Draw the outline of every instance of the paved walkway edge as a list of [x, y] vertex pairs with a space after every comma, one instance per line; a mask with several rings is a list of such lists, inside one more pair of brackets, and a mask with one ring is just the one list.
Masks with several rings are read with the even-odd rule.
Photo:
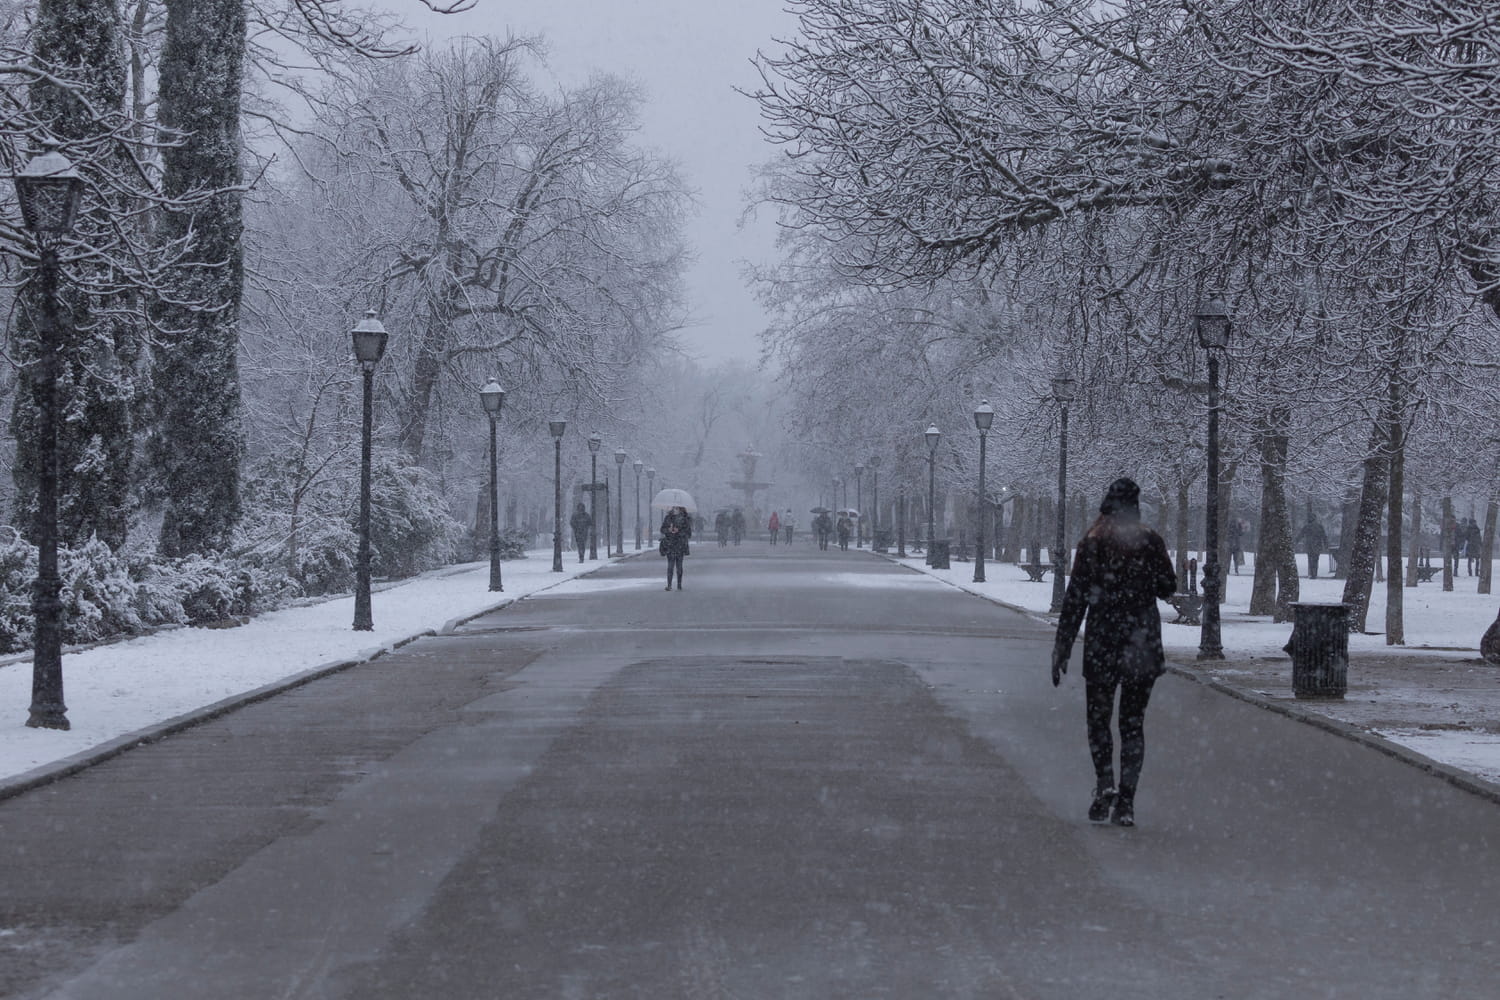
[[[1199, 670], [1168, 660], [1166, 668], [1169, 672], [1231, 697], [1363, 745], [1403, 762], [1465, 791], [1500, 805], [1500, 786], [1455, 767], [1432, 759], [1416, 751], [1351, 724], [1323, 715], [1301, 704], [1286, 704], [1234, 686], [1207, 675]], [[909, 570], [932, 578], [964, 592], [1019, 613], [1036, 622], [1051, 625], [1056, 624], [1051, 617], [1001, 601], [962, 584], [911, 566], [888, 553], [876, 553], [889, 561]]]
[[519, 597], [505, 597], [479, 610], [445, 622], [440, 628], [425, 629], [359, 653], [355, 656], [322, 664], [255, 689], [240, 693], [134, 732], [127, 733], [61, 760], [48, 763], [0, 782], [0, 802], [70, 776], [140, 746], [145, 746], [234, 711], [347, 669], [370, 662], [421, 638], [449, 632], [463, 624], [570, 581], [588, 576], [611, 563], [606, 563], [582, 574], [553, 582]]

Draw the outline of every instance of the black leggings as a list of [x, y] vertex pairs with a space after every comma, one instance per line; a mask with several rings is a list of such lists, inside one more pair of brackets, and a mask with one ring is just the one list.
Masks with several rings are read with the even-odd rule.
[[681, 586], [683, 567], [683, 556], [667, 556], [667, 586], [672, 586], [674, 570], [675, 569], [676, 582], [679, 587]]
[[1111, 720], [1115, 705], [1115, 691], [1119, 689], [1120, 779], [1118, 787], [1122, 797], [1133, 798], [1145, 756], [1144, 714], [1156, 679], [1144, 680], [1110, 680], [1086, 682], [1086, 703], [1089, 745], [1098, 784], [1101, 788], [1114, 786], [1113, 751]]

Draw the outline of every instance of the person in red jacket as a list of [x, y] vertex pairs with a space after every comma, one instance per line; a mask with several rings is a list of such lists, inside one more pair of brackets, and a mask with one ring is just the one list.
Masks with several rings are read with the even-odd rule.
[[768, 530], [771, 545], [777, 545], [779, 538], [781, 525], [779, 516], [777, 512], [773, 511], [770, 516], [768, 524]]
[[[1155, 681], [1165, 670], [1158, 599], [1170, 597], [1176, 589], [1175, 571], [1161, 536], [1141, 522], [1138, 485], [1126, 477], [1111, 483], [1097, 519], [1079, 543], [1058, 626], [1052, 660], [1052, 681], [1059, 685], [1080, 627], [1087, 618], [1083, 660], [1088, 738], [1096, 776], [1096, 789], [1087, 814], [1092, 821], [1108, 820], [1119, 826], [1134, 826], [1134, 799], [1144, 756], [1144, 714]], [[1120, 781], [1115, 787], [1111, 726], [1117, 691], [1119, 697]]]

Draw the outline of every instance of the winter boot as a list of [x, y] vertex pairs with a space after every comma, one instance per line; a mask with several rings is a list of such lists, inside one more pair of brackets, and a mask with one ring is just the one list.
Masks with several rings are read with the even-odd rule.
[[1105, 786], [1099, 786], [1096, 790], [1088, 810], [1088, 817], [1091, 822], [1103, 822], [1110, 817], [1111, 808], [1116, 798], [1116, 792], [1113, 787]]
[[1135, 823], [1133, 808], [1133, 790], [1128, 791], [1121, 789], [1114, 802], [1110, 820], [1113, 825], [1124, 827], [1133, 827]]

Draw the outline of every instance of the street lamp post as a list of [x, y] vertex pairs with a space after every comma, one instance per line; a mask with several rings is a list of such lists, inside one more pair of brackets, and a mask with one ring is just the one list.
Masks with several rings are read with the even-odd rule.
[[597, 559], [597, 543], [598, 535], [597, 512], [597, 454], [602, 444], [602, 436], [596, 431], [587, 439], [591, 457], [590, 504], [590, 520], [589, 557], [592, 561]]
[[386, 349], [389, 336], [379, 319], [376, 310], [366, 311], [365, 318], [351, 331], [354, 353], [362, 371], [363, 392], [359, 532], [353, 629], [361, 631], [373, 630], [371, 599], [371, 472], [373, 417], [373, 374]]
[[878, 500], [878, 471], [881, 460], [879, 456], [872, 456], [867, 463], [872, 473], [871, 532], [872, 549], [876, 546], [875, 535], [879, 528], [879, 518], [880, 510]]
[[1208, 391], [1208, 418], [1206, 528], [1206, 557], [1203, 572], [1203, 598], [1199, 660], [1222, 660], [1224, 656], [1221, 639], [1219, 602], [1222, 574], [1218, 554], [1218, 497], [1219, 475], [1218, 434], [1219, 399], [1218, 392], [1219, 361], [1218, 352], [1227, 348], [1231, 330], [1230, 312], [1226, 304], [1216, 295], [1199, 306], [1195, 319], [1198, 341], [1207, 354], [1209, 380]]
[[1066, 512], [1067, 461], [1069, 404], [1075, 397], [1075, 381], [1071, 376], [1059, 375], [1052, 380], [1053, 397], [1060, 406], [1060, 456], [1059, 460], [1056, 523], [1056, 532], [1053, 548], [1053, 588], [1051, 608], [1052, 613], [1061, 613], [1065, 595], [1066, 552], [1067, 548]]
[[864, 507], [862, 496], [862, 477], [865, 466], [858, 462], [854, 467], [856, 474], [856, 503], [855, 508], [860, 512], [856, 520], [856, 548], [862, 548], [863, 539]]
[[642, 550], [642, 535], [640, 499], [640, 478], [644, 463], [638, 459], [631, 463], [635, 474], [635, 517], [634, 546], [637, 551]]
[[974, 566], [973, 582], [977, 583], [986, 582], [985, 571], [985, 521], [988, 512], [987, 507], [985, 477], [987, 434], [992, 424], [994, 416], [994, 410], [987, 401], [983, 401], [973, 412], [974, 423], [980, 434], [978, 503], [978, 512], [976, 534], [977, 543]]
[[490, 539], [489, 546], [490, 568], [489, 591], [494, 592], [503, 592], [501, 565], [501, 551], [498, 504], [497, 424], [503, 405], [505, 391], [493, 377], [480, 391], [481, 400], [489, 422], [489, 483]]
[[628, 455], [623, 449], [616, 449], [614, 457], [617, 467], [615, 532], [615, 557], [624, 557], [623, 538], [623, 468]]
[[555, 451], [554, 490], [554, 511], [553, 572], [564, 572], [562, 557], [563, 546], [562, 535], [563, 513], [563, 503], [561, 487], [561, 445], [567, 422], [563, 420], [550, 420], [548, 426], [554, 439]]
[[[655, 497], [654, 481], [656, 476], [656, 469], [653, 467], [648, 467], [646, 471], [648, 487], [647, 492], [649, 496]], [[654, 531], [649, 509], [646, 521], [646, 542], [648, 547], [652, 544]]]
[[934, 424], [929, 426], [924, 435], [928, 445], [929, 485], [928, 523], [926, 554], [925, 562], [930, 566], [932, 562], [932, 544], [935, 538], [935, 454], [941, 438], [941, 432]]
[[61, 581], [58, 563], [58, 478], [57, 433], [58, 332], [60, 265], [56, 239], [71, 231], [82, 199], [83, 181], [71, 162], [54, 147], [31, 159], [14, 181], [24, 223], [36, 239], [38, 291], [42, 310], [37, 377], [33, 389], [37, 410], [37, 475], [34, 531], [38, 548], [38, 573], [32, 589], [31, 607], [34, 619], [32, 691], [27, 727], [70, 730], [63, 690]]

